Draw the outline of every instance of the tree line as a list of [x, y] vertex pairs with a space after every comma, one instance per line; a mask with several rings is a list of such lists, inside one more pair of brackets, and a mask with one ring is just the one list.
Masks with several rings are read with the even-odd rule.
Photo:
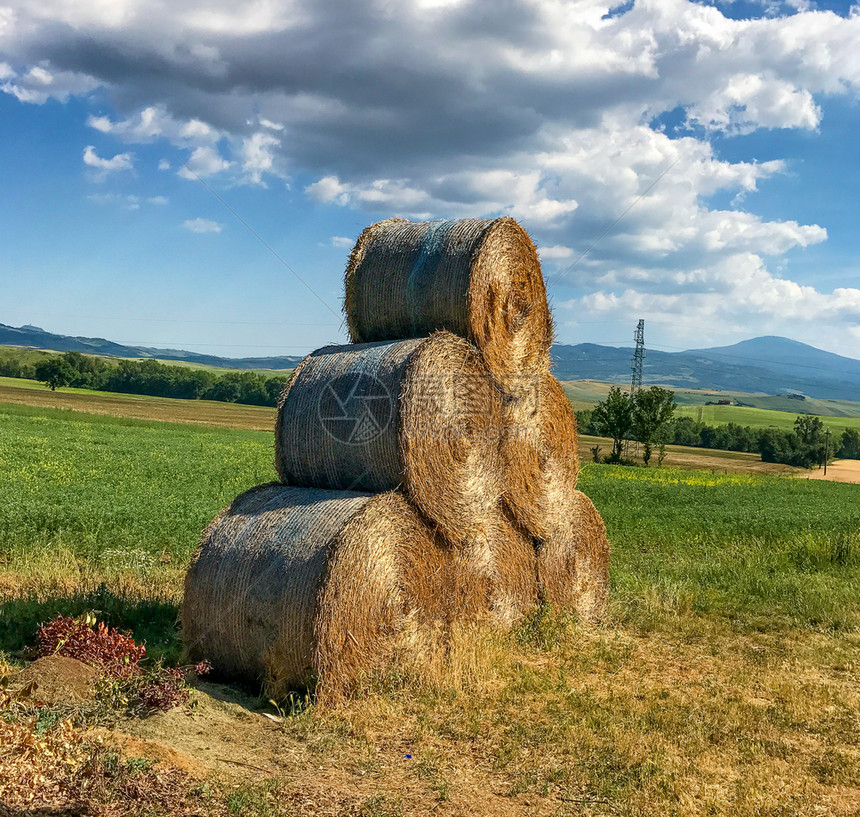
[[[632, 440], [642, 443], [644, 463], [648, 465], [656, 448], [661, 463], [668, 444], [724, 450], [758, 453], [764, 461], [811, 468], [832, 457], [860, 459], [860, 430], [846, 429], [829, 440], [821, 418], [810, 415], [797, 416], [792, 430], [743, 426], [733, 422], [713, 427], [689, 417], [673, 417], [676, 406], [673, 391], [656, 386], [640, 389], [632, 396], [613, 385], [605, 399], [593, 409], [576, 411], [580, 433], [613, 438], [613, 449], [603, 460], [612, 463], [628, 462], [623, 457], [625, 441]], [[35, 379], [52, 389], [67, 386], [103, 391], [187, 399], [202, 399], [274, 407], [288, 377], [264, 375], [254, 371], [218, 373], [210, 370], [163, 364], [155, 360], [114, 360], [73, 352], [47, 355], [32, 363], [8, 356], [0, 356], [0, 376]], [[599, 451], [592, 452], [599, 460]]]
[[37, 379], [53, 390], [66, 386], [102, 391], [186, 399], [201, 399], [264, 406], [275, 406], [288, 377], [284, 376], [267, 376], [254, 371], [218, 373], [210, 370], [164, 364], [152, 359], [115, 361], [74, 352], [67, 352], [61, 355], [51, 355], [31, 364], [8, 358], [0, 359], [0, 375]]
[[640, 441], [648, 458], [654, 445], [663, 453], [667, 444], [756, 453], [766, 462], [782, 463], [800, 467], [814, 467], [833, 457], [860, 459], [860, 431], [846, 428], [842, 433], [829, 437], [820, 417], [800, 414], [795, 420], [793, 429], [755, 428], [734, 423], [712, 426], [688, 417], [674, 418], [674, 392], [656, 387], [641, 390], [632, 396], [613, 386], [607, 397], [592, 410], [576, 411], [580, 433], [613, 438], [613, 449], [607, 461], [620, 462], [625, 439]]

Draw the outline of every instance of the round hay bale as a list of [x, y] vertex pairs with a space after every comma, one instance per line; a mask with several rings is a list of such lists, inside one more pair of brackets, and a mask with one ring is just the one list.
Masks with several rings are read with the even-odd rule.
[[580, 491], [572, 491], [567, 507], [568, 518], [557, 521], [551, 534], [537, 546], [537, 570], [541, 594], [550, 604], [573, 609], [582, 617], [593, 620], [601, 617], [605, 610], [608, 592], [609, 545], [602, 517], [588, 497]]
[[345, 276], [345, 312], [351, 339], [357, 343], [424, 336], [444, 328], [471, 341], [480, 349], [492, 374], [510, 391], [516, 391], [517, 379], [548, 371], [553, 325], [537, 251], [525, 230], [511, 217], [491, 220], [472, 219], [418, 223], [391, 218], [364, 229], [351, 253]]
[[407, 495], [449, 541], [459, 543], [480, 538], [485, 533], [482, 518], [496, 506], [501, 494], [501, 461], [498, 441], [502, 431], [503, 396], [475, 348], [468, 342], [448, 332], [438, 332], [424, 339], [327, 347], [310, 354], [297, 368], [281, 397], [275, 428], [276, 466], [282, 483], [334, 490], [385, 491], [402, 486]]
[[502, 444], [504, 474], [503, 493], [505, 503], [516, 520], [534, 539], [543, 540], [567, 518], [570, 496], [577, 483], [579, 464], [577, 442], [577, 426], [574, 411], [560, 383], [548, 373], [540, 378], [535, 389], [520, 396], [507, 404], [505, 429]]
[[[298, 686], [309, 681], [313, 671], [313, 634], [318, 592], [325, 575], [327, 554], [349, 521], [364, 508], [371, 497], [357, 493], [333, 493], [271, 485], [259, 486], [239, 496], [206, 530], [186, 574], [182, 616], [183, 637], [191, 658], [208, 658], [220, 675], [259, 681], [276, 680]], [[275, 654], [279, 665], [270, 665]]]
[[399, 491], [373, 495], [300, 488], [269, 484], [241, 494], [207, 529], [186, 575], [182, 615], [183, 635], [190, 658], [208, 658], [218, 674], [263, 683], [270, 695], [280, 696], [290, 689], [316, 684], [318, 700], [333, 703], [349, 694], [363, 677], [371, 676], [400, 653], [420, 649], [443, 639], [453, 622], [490, 616], [496, 576], [468, 548], [456, 551], [437, 537]]

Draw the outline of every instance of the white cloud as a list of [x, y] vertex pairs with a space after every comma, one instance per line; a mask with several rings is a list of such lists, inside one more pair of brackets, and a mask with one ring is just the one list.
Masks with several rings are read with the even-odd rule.
[[96, 152], [94, 146], [90, 145], [85, 148], [83, 152], [83, 162], [88, 167], [94, 169], [96, 177], [101, 180], [111, 173], [129, 171], [133, 169], [133, 156], [129, 153], [125, 153], [117, 154], [111, 158], [101, 158]]
[[15, 97], [22, 103], [43, 104], [51, 98], [63, 102], [73, 95], [84, 94], [98, 87], [98, 82], [88, 75], [73, 71], [55, 70], [47, 61], [30, 67], [24, 74], [17, 74], [8, 63], [0, 63], [0, 90]]
[[162, 171], [166, 171], [171, 169], [171, 164], [169, 160], [165, 159], [161, 159], [158, 163], [158, 169]]
[[[806, 304], [829, 298], [845, 305], [847, 295], [807, 294], [800, 283], [768, 278], [764, 259], [777, 264], [785, 253], [825, 241], [827, 225], [805, 224], [795, 218], [787, 201], [780, 218], [756, 215], [754, 194], [767, 180], [792, 169], [781, 161], [727, 160], [712, 149], [713, 136], [767, 129], [827, 128], [821, 105], [827, 95], [860, 96], [860, 15], [810, 10], [806, 0], [762, 0], [760, 19], [731, 20], [718, 7], [684, 0], [639, 0], [626, 12], [607, 17], [607, 2], [594, 0], [510, 0], [504, 9], [470, 0], [415, 0], [394, 6], [376, 0], [354, 0], [346, 28], [339, 6], [310, 0], [272, 0], [245, 8], [217, 0], [205, 9], [182, 0], [166, 16], [160, 0], [117, 0], [111, 3], [69, 4], [65, 0], [6, 0], [0, 13], [0, 88], [20, 99], [36, 102], [99, 88], [114, 108], [90, 116], [89, 126], [126, 144], [163, 141], [186, 155], [190, 171], [173, 159], [158, 163], [185, 178], [219, 176], [225, 183], [262, 185], [275, 178], [301, 174], [306, 193], [315, 202], [363, 211], [367, 220], [394, 214], [417, 218], [512, 214], [536, 236], [550, 278], [594, 243], [564, 281], [612, 300], [632, 291], [646, 298], [682, 296], [704, 321], [716, 292], [734, 292], [724, 271], [740, 258], [758, 271], [753, 281], [756, 291], [773, 292], [791, 303], [797, 285]], [[743, 300], [765, 317], [773, 311], [773, 299]], [[654, 124], [664, 120], [681, 122], [675, 129]], [[837, 311], [844, 328], [850, 320], [848, 311]]]
[[144, 108], [134, 115], [125, 119], [113, 120], [107, 116], [89, 116], [85, 124], [105, 134], [112, 134], [132, 143], [150, 143], [162, 137], [182, 146], [216, 143], [223, 135], [216, 129], [197, 118], [178, 119], [171, 115], [163, 105], [152, 105]]
[[570, 259], [573, 255], [573, 250], [568, 247], [560, 245], [554, 246], [544, 246], [538, 249], [541, 259], [554, 261]]
[[183, 226], [188, 230], [194, 233], [200, 234], [213, 233], [219, 233], [223, 230], [223, 225], [214, 221], [198, 217], [198, 218], [187, 220], [183, 222]]
[[332, 236], [330, 240], [331, 245], [338, 248], [344, 248], [351, 249], [355, 243], [355, 239], [341, 236]]
[[618, 291], [600, 289], [588, 295], [559, 304], [558, 320], [571, 326], [577, 323], [630, 322], [632, 316], [647, 315], [649, 321], [659, 326], [663, 337], [674, 338], [682, 346], [702, 345], [701, 332], [711, 332], [711, 338], [749, 336], [751, 327], [755, 334], [779, 334], [814, 339], [833, 348], [844, 348], [845, 326], [854, 327], [860, 322], [860, 288], [838, 288], [829, 293], [771, 274], [759, 257], [748, 252], [730, 256], [713, 268], [689, 274], [671, 292], [647, 291], [635, 286]]
[[199, 147], [194, 150], [186, 163], [178, 172], [179, 176], [186, 179], [193, 180], [199, 177], [205, 177], [217, 174], [230, 168], [233, 164], [222, 157], [217, 150], [209, 147]]
[[280, 140], [265, 132], [258, 132], [243, 140], [240, 152], [242, 170], [247, 181], [253, 184], [263, 184], [263, 174], [273, 172], [275, 162], [275, 148], [280, 145]]

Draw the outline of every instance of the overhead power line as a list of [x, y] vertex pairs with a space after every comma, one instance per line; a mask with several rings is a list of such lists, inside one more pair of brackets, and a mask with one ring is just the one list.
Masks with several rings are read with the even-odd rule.
[[330, 312], [337, 318], [341, 319], [340, 314], [334, 311], [331, 307], [307, 282], [298, 272], [289, 265], [269, 243], [265, 241], [259, 233], [234, 209], [229, 205], [227, 201], [205, 182], [201, 176], [185, 162], [184, 166], [256, 239]]

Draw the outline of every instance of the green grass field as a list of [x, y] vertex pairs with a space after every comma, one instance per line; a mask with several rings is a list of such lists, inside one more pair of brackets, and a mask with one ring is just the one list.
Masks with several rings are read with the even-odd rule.
[[[805, 625], [846, 626], [860, 623], [851, 599], [860, 597], [860, 507], [855, 486], [801, 480], [667, 469], [635, 469], [585, 464], [580, 484], [604, 516], [614, 548], [612, 581], [616, 599], [634, 607], [653, 593], [687, 599], [694, 610], [749, 616], [772, 612]], [[159, 555], [168, 554], [173, 565], [187, 561], [206, 523], [242, 490], [274, 478], [272, 433], [235, 430], [97, 416], [82, 413], [0, 404], [0, 542], [0, 553], [8, 570], [26, 572], [28, 565], [50, 563], [57, 552], [106, 572], [157, 569]]]
[[[745, 426], [760, 428], [770, 427], [786, 430], [792, 429], [796, 418], [801, 411], [790, 412], [742, 406], [698, 405], [700, 406], [679, 405], [675, 412], [676, 416], [687, 416], [710, 425], [722, 425], [730, 422]], [[846, 428], [860, 429], [860, 417], [833, 416], [819, 415], [825, 426], [835, 433], [840, 433]]]
[[[746, 817], [857, 813], [860, 802], [860, 510], [858, 486], [741, 474], [584, 464], [579, 483], [605, 517], [612, 548], [610, 608], [605, 624], [592, 628], [550, 611], [538, 613], [509, 635], [494, 634], [461, 647], [468, 673], [432, 683], [395, 674], [338, 711], [282, 712], [279, 725], [243, 710], [230, 716], [223, 702], [200, 695], [198, 709], [161, 715], [121, 727], [201, 757], [240, 758], [259, 770], [251, 782], [211, 783], [209, 813], [241, 816], [332, 813], [380, 815], [456, 814], [715, 815]], [[184, 568], [206, 523], [241, 490], [274, 477], [272, 433], [140, 420], [0, 403], [0, 651], [14, 663], [40, 623], [58, 614], [100, 610], [99, 616], [147, 641], [151, 655], [176, 660], [181, 656], [177, 618]]]
[[215, 512], [247, 487], [275, 478], [272, 434], [100, 416], [83, 413], [0, 404], [0, 491], [6, 499], [0, 508], [0, 540], [5, 558], [26, 558], [27, 551], [58, 548], [90, 561], [104, 559], [104, 553], [135, 552], [143, 563], [165, 550], [177, 559], [188, 558], [202, 529]]

